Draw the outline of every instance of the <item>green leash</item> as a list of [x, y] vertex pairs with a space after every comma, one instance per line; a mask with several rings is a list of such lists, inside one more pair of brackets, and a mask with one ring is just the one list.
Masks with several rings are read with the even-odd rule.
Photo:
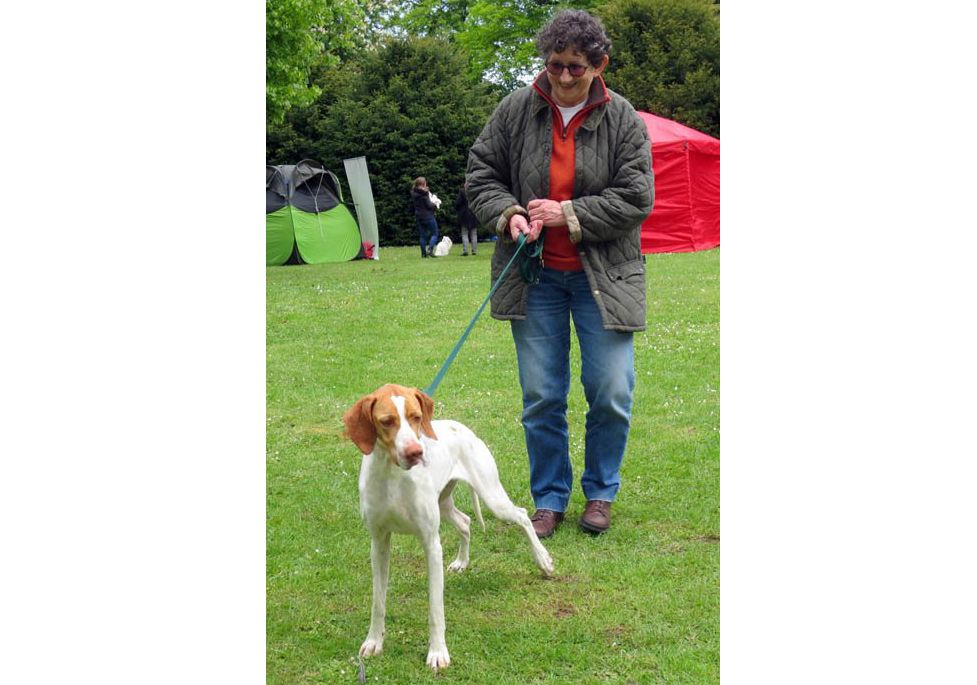
[[[482, 312], [501, 283], [510, 268], [523, 251], [526, 244], [525, 235], [521, 233], [518, 238], [516, 251], [501, 273], [459, 340], [430, 385], [424, 391], [427, 395], [432, 396], [444, 377]], [[523, 255], [523, 259], [519, 266], [520, 276], [529, 283], [537, 283], [542, 267], [541, 259], [543, 244], [542, 235]]]

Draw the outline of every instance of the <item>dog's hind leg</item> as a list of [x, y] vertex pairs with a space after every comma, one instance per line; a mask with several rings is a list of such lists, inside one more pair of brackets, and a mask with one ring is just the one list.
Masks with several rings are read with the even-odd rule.
[[470, 525], [471, 519], [454, 505], [452, 493], [456, 482], [451, 482], [442, 493], [439, 503], [442, 518], [451, 522], [458, 531], [461, 539], [460, 546], [457, 558], [448, 566], [448, 570], [454, 572], [460, 572], [467, 568], [469, 562], [470, 540]]
[[539, 540], [525, 509], [517, 506], [512, 502], [502, 486], [494, 459], [487, 447], [481, 440], [475, 437], [469, 468], [470, 482], [473, 490], [497, 518], [518, 525], [526, 535], [531, 549], [531, 553], [537, 565], [546, 577], [551, 577], [554, 573], [554, 565], [551, 557]]
[[555, 569], [551, 556], [539, 540], [533, 528], [526, 510], [513, 504], [500, 485], [497, 493], [491, 495], [486, 492], [482, 492], [482, 498], [489, 510], [499, 519], [518, 525], [524, 531], [530, 546], [530, 550], [535, 562], [545, 577], [553, 576]]

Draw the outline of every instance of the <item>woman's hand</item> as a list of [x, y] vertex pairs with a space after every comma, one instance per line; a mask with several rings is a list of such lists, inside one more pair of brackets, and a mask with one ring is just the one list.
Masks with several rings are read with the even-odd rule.
[[534, 199], [529, 202], [527, 206], [530, 217], [530, 221], [539, 221], [545, 226], [559, 226], [566, 225], [566, 219], [560, 203], [556, 201], [547, 199]]
[[514, 214], [509, 221], [509, 229], [510, 235], [513, 241], [517, 241], [520, 234], [525, 235], [528, 243], [533, 242], [538, 239], [543, 227], [542, 221], [534, 220], [528, 222], [524, 215], [520, 214]]

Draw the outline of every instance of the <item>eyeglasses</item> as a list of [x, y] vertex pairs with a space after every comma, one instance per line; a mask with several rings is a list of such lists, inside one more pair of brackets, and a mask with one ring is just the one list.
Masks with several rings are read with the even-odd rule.
[[572, 77], [576, 78], [582, 76], [586, 71], [589, 65], [577, 64], [564, 64], [557, 61], [546, 63], [545, 67], [549, 73], [555, 76], [561, 76], [566, 68]]

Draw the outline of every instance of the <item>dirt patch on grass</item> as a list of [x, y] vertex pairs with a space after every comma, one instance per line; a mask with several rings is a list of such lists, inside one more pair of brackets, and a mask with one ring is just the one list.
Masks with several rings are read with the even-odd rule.
[[554, 614], [557, 619], [565, 618], [576, 614], [576, 608], [568, 603], [562, 601], [558, 603]]
[[551, 582], [563, 584], [576, 584], [581, 582], [585, 579], [580, 576], [567, 574], [567, 575], [560, 574], [558, 570], [557, 573], [554, 577], [547, 579]]

